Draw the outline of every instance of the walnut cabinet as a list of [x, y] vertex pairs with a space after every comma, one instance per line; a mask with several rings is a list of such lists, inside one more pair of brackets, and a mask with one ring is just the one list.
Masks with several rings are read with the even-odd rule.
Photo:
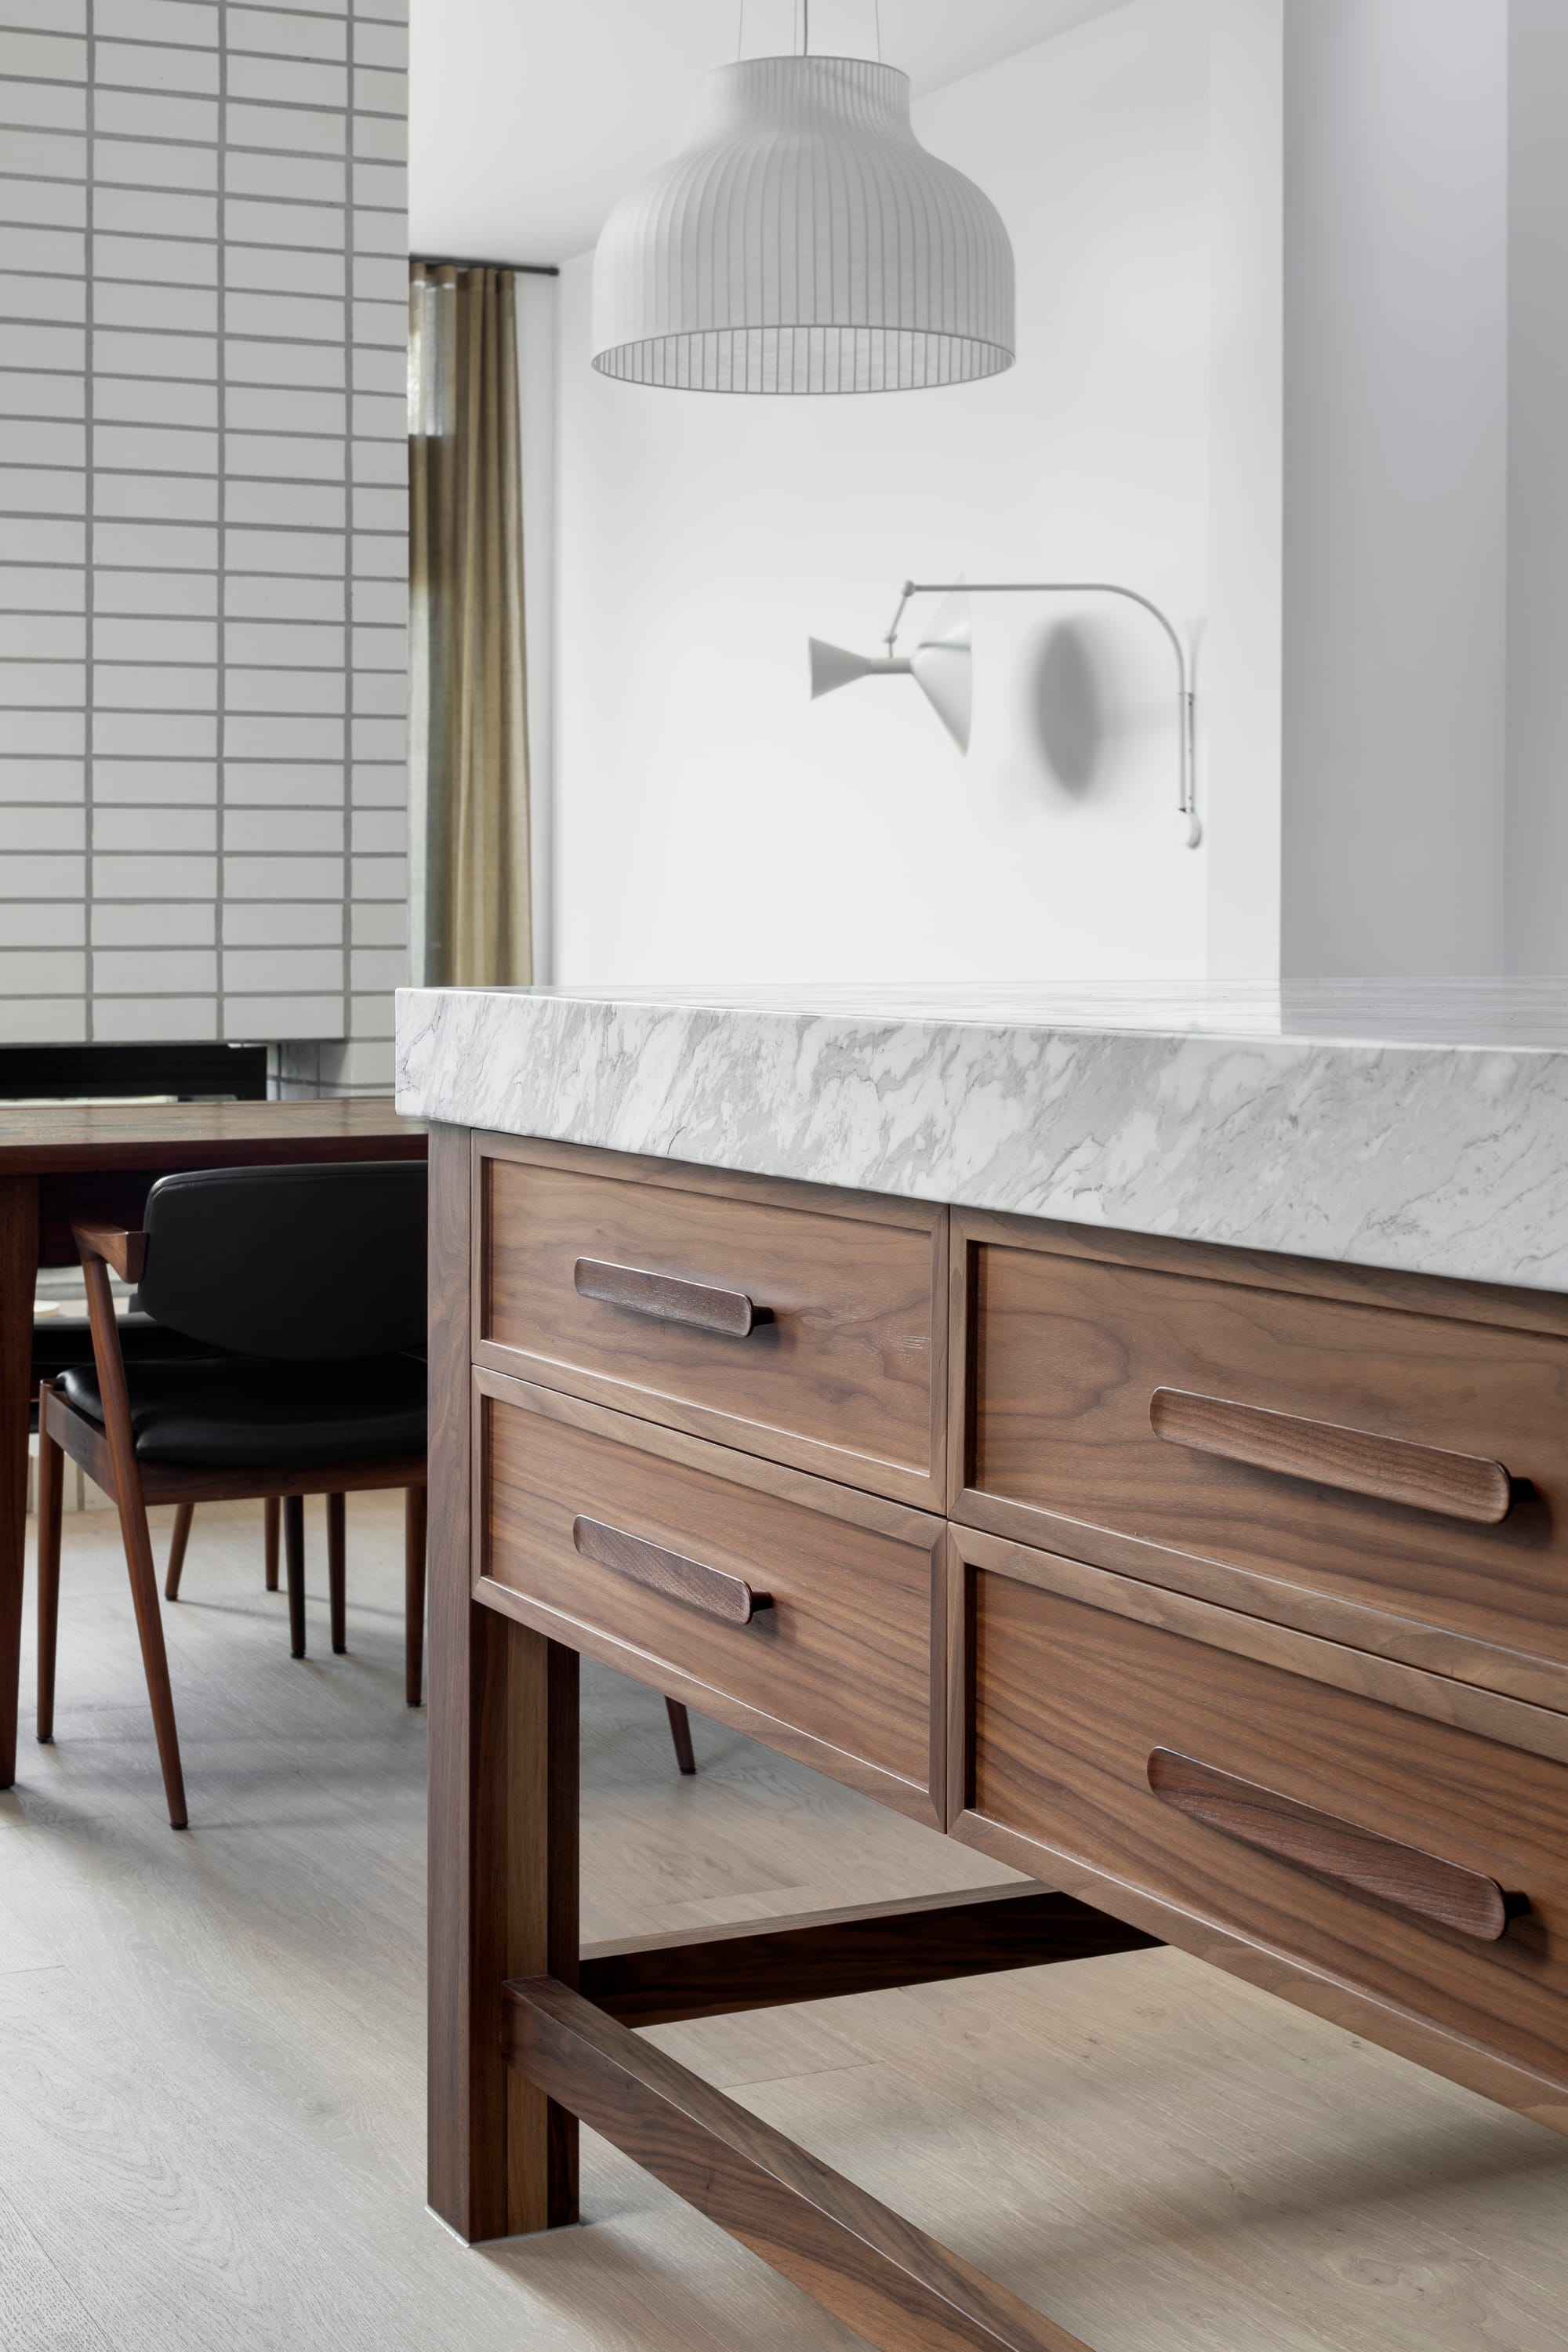
[[[431, 2204], [470, 2241], [553, 2226], [575, 2213], [575, 2122], [586, 2118], [879, 2345], [1073, 2348], [1063, 2331], [636, 2037], [635, 2024], [1171, 1941], [1562, 2129], [1568, 2129], [1568, 1304], [1555, 1297], [1118, 1235], [449, 1129], [432, 1132], [431, 1524]], [[585, 1652], [1029, 1874], [1024, 1893], [779, 1921], [700, 1941], [584, 1952], [576, 1932], [576, 1657]]]

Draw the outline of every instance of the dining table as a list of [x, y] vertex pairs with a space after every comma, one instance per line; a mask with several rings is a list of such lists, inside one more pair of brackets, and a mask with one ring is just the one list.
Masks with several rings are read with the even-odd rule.
[[168, 1171], [227, 1167], [424, 1158], [427, 1150], [424, 1122], [397, 1115], [391, 1099], [360, 1097], [298, 1100], [0, 1104], [0, 1789], [15, 1784], [36, 1286], [39, 1268], [76, 1263], [73, 1223], [89, 1219], [138, 1226], [153, 1183]]

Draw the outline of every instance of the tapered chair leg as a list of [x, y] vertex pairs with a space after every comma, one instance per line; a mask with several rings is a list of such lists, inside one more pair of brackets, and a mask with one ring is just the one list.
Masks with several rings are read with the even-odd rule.
[[696, 1767], [688, 1711], [684, 1704], [667, 1697], [665, 1703], [679, 1772], [683, 1775], [695, 1775]]
[[346, 1497], [342, 1492], [326, 1495], [326, 1516], [331, 1640], [331, 1652], [340, 1655], [346, 1652]]
[[265, 1581], [267, 1591], [277, 1591], [279, 1588], [280, 1497], [271, 1496], [265, 1499], [264, 1509]]
[[405, 1489], [405, 1698], [409, 1707], [419, 1707], [422, 1698], [424, 1633], [426, 1605], [426, 1487], [420, 1486]]
[[37, 1738], [43, 1743], [52, 1742], [56, 1666], [64, 1458], [62, 1451], [47, 1433], [47, 1408], [53, 1384], [46, 1381], [40, 1390], [37, 1491]]
[[185, 1828], [188, 1820], [154, 1565], [114, 1307], [105, 1260], [84, 1244], [83, 1271], [117, 1510], [119, 1517], [171, 1823], [176, 1829]]
[[291, 1654], [299, 1660], [306, 1655], [304, 1507], [303, 1496], [295, 1495], [283, 1498], [282, 1523], [290, 1635]]
[[164, 1584], [164, 1598], [171, 1602], [177, 1600], [194, 1513], [195, 1505], [186, 1503], [176, 1506]]
[[128, 1569], [171, 1823], [176, 1830], [187, 1827], [188, 1818], [150, 1531], [140, 1492], [128, 1497], [122, 1491], [118, 1498]]

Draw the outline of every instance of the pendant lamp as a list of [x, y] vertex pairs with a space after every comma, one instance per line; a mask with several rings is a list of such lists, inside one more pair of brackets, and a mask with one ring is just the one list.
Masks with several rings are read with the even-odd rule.
[[1000, 215], [978, 186], [921, 149], [910, 126], [908, 75], [873, 60], [804, 54], [737, 61], [708, 76], [697, 142], [625, 196], [611, 214], [596, 247], [594, 282], [594, 367], [628, 383], [700, 391], [794, 394], [906, 390], [974, 381], [1004, 371], [1014, 360], [1014, 257]]

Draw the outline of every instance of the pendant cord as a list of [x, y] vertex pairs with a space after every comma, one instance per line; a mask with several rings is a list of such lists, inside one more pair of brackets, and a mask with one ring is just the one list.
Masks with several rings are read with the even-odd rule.
[[874, 0], [874, 16], [877, 55], [879, 63], [883, 62], [882, 40], [880, 27], [880, 0]]
[[739, 16], [736, 58], [738, 62], [743, 58], [744, 23], [745, 0], [739, 0]]
[[802, 0], [803, 26], [803, 55], [809, 55], [809, 11], [810, 0]]

